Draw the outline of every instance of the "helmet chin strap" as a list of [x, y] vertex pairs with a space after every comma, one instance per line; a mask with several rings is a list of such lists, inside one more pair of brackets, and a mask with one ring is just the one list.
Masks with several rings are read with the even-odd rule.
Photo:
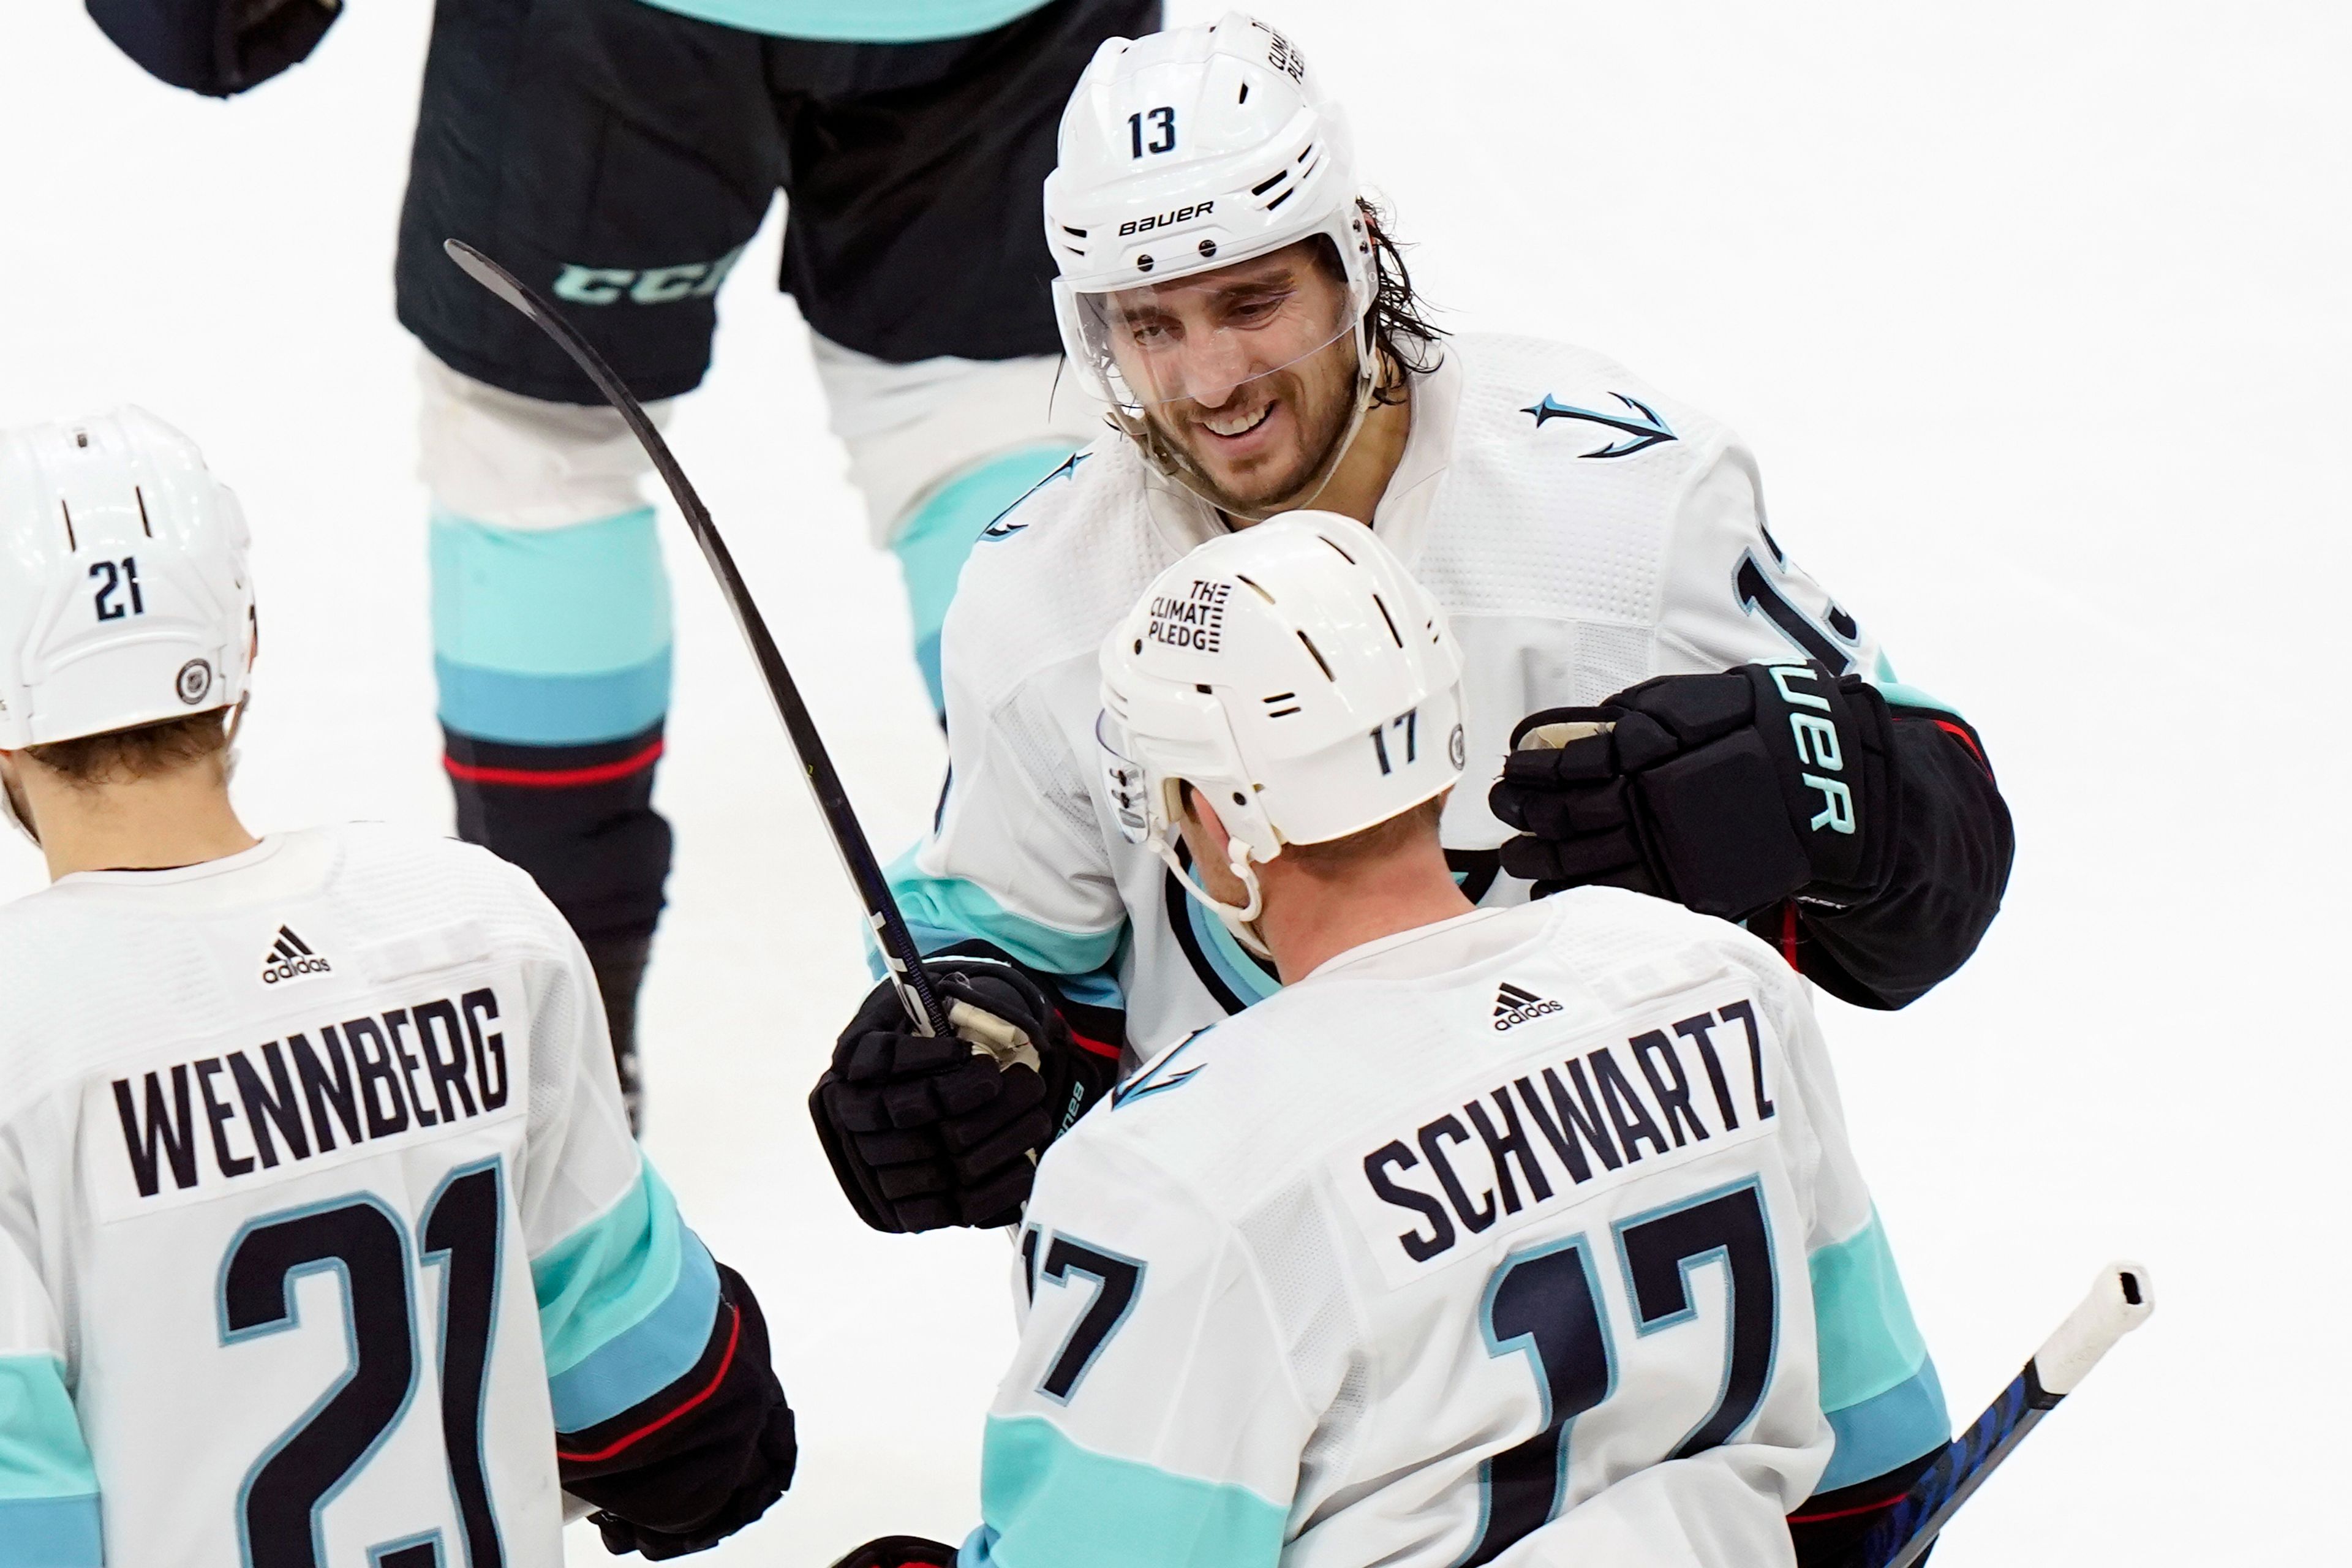
[[1215, 912], [1241, 944], [1257, 957], [1272, 962], [1275, 957], [1256, 932], [1255, 924], [1264, 910], [1263, 890], [1254, 866], [1239, 840], [1229, 839], [1230, 870], [1246, 889], [1247, 903], [1237, 907], [1216, 899], [1196, 879], [1181, 860], [1169, 837], [1154, 839], [1152, 847], [1181, 886], [1198, 901]]
[[16, 796], [21, 785], [5, 778], [0, 778], [0, 815], [27, 840], [37, 847], [41, 845], [37, 834], [27, 818], [17, 810]]

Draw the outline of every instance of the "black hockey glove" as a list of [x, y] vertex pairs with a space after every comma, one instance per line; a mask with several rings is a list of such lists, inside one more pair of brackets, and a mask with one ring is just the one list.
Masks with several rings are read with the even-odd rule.
[[891, 984], [877, 984], [839, 1039], [832, 1064], [811, 1094], [810, 1111], [843, 1191], [866, 1224], [887, 1233], [1015, 1223], [1034, 1180], [1034, 1158], [1116, 1081], [1116, 1061], [1080, 1048], [1043, 986], [1014, 965], [979, 958], [932, 959], [924, 965], [950, 1010], [957, 1038], [916, 1035]]
[[958, 1557], [958, 1548], [922, 1538], [900, 1535], [877, 1539], [863, 1545], [837, 1561], [832, 1568], [952, 1568]]
[[132, 60], [161, 81], [208, 96], [226, 98], [250, 89], [307, 58], [341, 13], [341, 0], [86, 0], [87, 10], [102, 31]]
[[1671, 899], [1701, 912], [1739, 920], [1796, 895], [1838, 906], [1865, 902], [1883, 889], [1893, 870], [1898, 828], [1892, 721], [1883, 698], [1857, 675], [1833, 679], [1817, 664], [1745, 665], [1725, 673], [1659, 677], [1621, 692], [1600, 707], [1548, 710], [1523, 720], [1488, 804], [1497, 818], [1523, 833], [1501, 847], [1503, 868], [1534, 882], [1538, 897], [1585, 883], [1612, 885]]
[[719, 1263], [721, 1312], [700, 1360], [657, 1401], [632, 1408], [604, 1426], [559, 1437], [559, 1469], [565, 1491], [601, 1509], [593, 1517], [610, 1552], [663, 1560], [706, 1550], [760, 1518], [789, 1487], [796, 1464], [795, 1422], [771, 1365], [768, 1334], [758, 1300], [740, 1274]]

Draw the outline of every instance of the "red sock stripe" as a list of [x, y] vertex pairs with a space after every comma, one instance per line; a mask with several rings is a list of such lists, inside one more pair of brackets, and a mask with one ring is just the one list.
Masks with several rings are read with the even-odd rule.
[[455, 778], [470, 783], [535, 788], [570, 788], [610, 782], [649, 768], [664, 753], [664, 742], [658, 739], [636, 753], [615, 762], [580, 768], [547, 771], [485, 766], [465, 763], [445, 755], [444, 768]]
[[1800, 969], [1798, 948], [1798, 922], [1793, 900], [1784, 904], [1780, 947], [1783, 957], [1792, 969]]
[[661, 1416], [599, 1450], [584, 1453], [558, 1450], [558, 1459], [573, 1463], [598, 1463], [615, 1457], [637, 1442], [668, 1426], [708, 1400], [726, 1379], [740, 1341], [741, 1320], [740, 1309], [730, 1303], [730, 1323], [728, 1342], [717, 1372], [704, 1388]]

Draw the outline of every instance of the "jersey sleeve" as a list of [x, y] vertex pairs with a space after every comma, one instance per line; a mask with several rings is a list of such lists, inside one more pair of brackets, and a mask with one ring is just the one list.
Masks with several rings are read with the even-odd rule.
[[1005, 956], [1052, 984], [1066, 1001], [1113, 1011], [1121, 1005], [1113, 969], [1128, 920], [1092, 798], [1092, 757], [1076, 756], [1055, 725], [1043, 691], [1033, 681], [993, 701], [972, 687], [968, 659], [957, 652], [966, 629], [955, 608], [950, 611], [945, 666], [950, 769], [932, 831], [886, 871], [917, 944], [926, 953], [983, 950]]
[[1885, 1009], [1903, 1006], [1956, 971], [1974, 951], [1999, 908], [2013, 857], [2013, 829], [1980, 737], [1954, 706], [1901, 681], [1878, 637], [1787, 555], [1766, 524], [1759, 476], [1751, 454], [1733, 442], [1700, 474], [1683, 499], [1668, 558], [1661, 612], [1662, 673], [1694, 673], [1794, 657], [1814, 660], [1834, 675], [1858, 674], [1884, 699], [1893, 721], [1898, 805], [1893, 869], [1885, 890], [1866, 902], [1839, 909], [1798, 900], [1751, 922], [1819, 984], [1854, 1005]]
[[1045, 1160], [1021, 1239], [1022, 1340], [987, 1420], [982, 1459], [983, 1522], [964, 1545], [962, 1568], [1076, 1568], [1116, 1561], [1125, 1568], [1273, 1568], [1282, 1552], [1303, 1452], [1317, 1421], [1299, 1388], [1265, 1289], [1241, 1237], [1170, 1176], [1132, 1152], [1093, 1138], [1058, 1146]]
[[0, 1568], [99, 1568], [102, 1562], [100, 1491], [95, 1468], [71, 1397], [60, 1312], [37, 1262], [40, 1254], [16, 1148], [0, 1134]]
[[779, 1493], [792, 1468], [791, 1416], [770, 1365], [764, 1321], [749, 1285], [715, 1258], [682, 1218], [671, 1193], [630, 1137], [593, 973], [575, 941], [562, 963], [546, 965], [535, 986], [532, 1117], [521, 1205], [564, 1489], [637, 1524], [666, 1532], [688, 1532], [747, 1506], [741, 1489], [772, 1484], [749, 1518]]
[[1819, 1506], [1826, 1494], [1843, 1493], [1908, 1468], [1946, 1445], [1951, 1431], [1932, 1358], [1913, 1317], [1886, 1233], [1852, 1151], [1825, 1047], [1805, 988], [1782, 975], [1775, 989], [1792, 1087], [1814, 1141], [1807, 1247], [1822, 1405], [1835, 1436], [1832, 1455], [1809, 1506], [1791, 1518], [1840, 1510]]

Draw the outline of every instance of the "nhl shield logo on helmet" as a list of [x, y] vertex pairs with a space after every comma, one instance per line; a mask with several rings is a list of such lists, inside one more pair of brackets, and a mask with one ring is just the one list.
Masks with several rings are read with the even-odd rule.
[[210, 664], [202, 658], [189, 660], [182, 666], [175, 679], [175, 689], [182, 702], [192, 707], [201, 703], [212, 689], [213, 672]]

